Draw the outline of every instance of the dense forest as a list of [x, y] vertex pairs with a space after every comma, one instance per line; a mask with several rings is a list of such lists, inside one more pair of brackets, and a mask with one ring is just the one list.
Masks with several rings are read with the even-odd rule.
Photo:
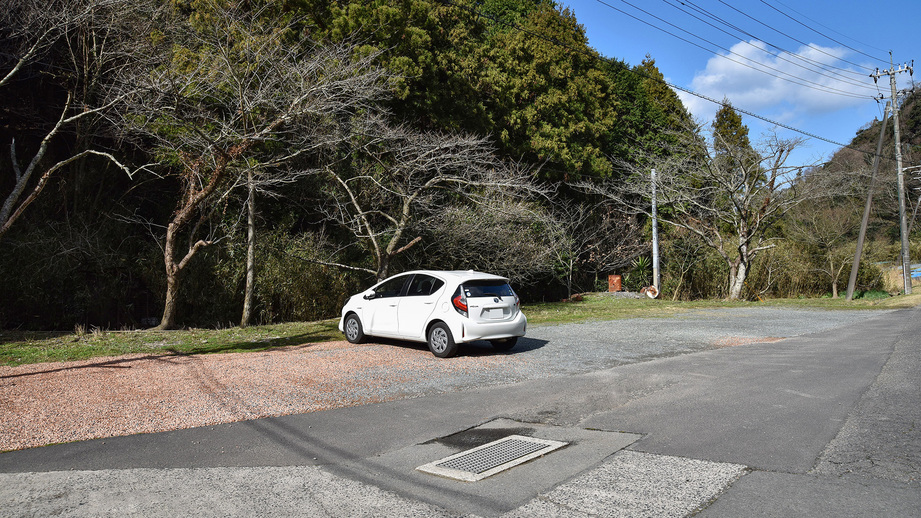
[[[803, 140], [751, 134], [727, 99], [712, 124], [694, 121], [650, 57], [633, 65], [594, 51], [574, 15], [554, 0], [0, 0], [0, 328], [50, 329], [245, 325], [333, 317], [347, 296], [388, 275], [415, 268], [475, 269], [508, 275], [525, 301], [560, 299], [606, 287], [607, 274], [622, 274], [628, 290], [650, 285], [650, 169], [656, 169], [662, 256], [662, 297], [677, 299], [836, 295], [846, 284], [882, 121], [871, 122], [826, 164], [790, 164], [789, 155]], [[886, 275], [899, 253], [892, 127], [889, 123], [873, 195], [873, 217], [859, 277], [859, 290], [899, 289]], [[903, 155], [910, 165], [921, 151], [921, 95], [916, 89], [900, 105]], [[909, 218], [917, 219], [920, 181], [909, 175]], [[919, 257], [919, 231], [914, 227], [912, 257]]]

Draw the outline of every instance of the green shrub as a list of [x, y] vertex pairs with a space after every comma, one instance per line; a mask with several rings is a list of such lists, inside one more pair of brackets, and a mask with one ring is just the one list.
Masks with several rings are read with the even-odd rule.
[[889, 298], [890, 296], [887, 292], [878, 290], [870, 290], [868, 291], [864, 291], [856, 292], [854, 297], [855, 299], [870, 300], [875, 300]]
[[[337, 316], [347, 296], [357, 291], [367, 280], [334, 267], [327, 266], [316, 263], [320, 244], [315, 236], [310, 233], [291, 235], [281, 229], [257, 235], [256, 260], [256, 280], [253, 319], [255, 324], [264, 324], [295, 321], [313, 321]], [[220, 321], [238, 322], [241, 316], [245, 286], [245, 243], [238, 243], [225, 249], [225, 258], [215, 269], [215, 280], [221, 284], [221, 290], [233, 304], [233, 308], [223, 308], [224, 315], [208, 317]]]

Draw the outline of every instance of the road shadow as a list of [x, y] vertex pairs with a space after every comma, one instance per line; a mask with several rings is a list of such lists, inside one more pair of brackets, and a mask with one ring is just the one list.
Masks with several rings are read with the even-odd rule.
[[130, 363], [136, 363], [142, 361], [169, 361], [174, 358], [187, 355], [178, 353], [168, 352], [163, 354], [154, 354], [139, 356], [133, 356], [129, 358], [118, 358], [102, 361], [98, 361], [80, 365], [69, 365], [29, 372], [5, 375], [0, 376], [0, 380], [5, 379], [11, 379], [60, 372], [93, 368], [127, 369], [131, 367]]
[[[62, 365], [34, 371], [4, 375], [0, 375], [0, 380], [20, 378], [31, 376], [76, 370], [99, 368], [110, 369], [128, 369], [135, 363], [146, 361], [155, 361], [172, 363], [179, 359], [198, 355], [223, 354], [236, 352], [245, 353], [287, 350], [301, 350], [322, 345], [329, 340], [319, 341], [310, 333], [291, 336], [260, 340], [255, 342], [247, 341], [234, 342], [211, 346], [207, 345], [195, 347], [188, 351], [181, 351], [171, 347], [165, 347], [154, 353], [106, 359], [77, 365]], [[521, 337], [513, 349], [506, 351], [497, 350], [487, 341], [475, 341], [461, 344], [457, 356], [479, 357], [496, 356], [512, 356], [529, 352], [543, 347], [549, 341], [525, 337]], [[383, 345], [423, 351], [429, 351], [426, 343], [374, 337], [367, 342]], [[86, 360], [73, 360], [79, 362]]]

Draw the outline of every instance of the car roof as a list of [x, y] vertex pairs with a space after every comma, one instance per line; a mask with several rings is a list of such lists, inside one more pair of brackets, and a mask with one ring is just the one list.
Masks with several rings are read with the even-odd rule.
[[470, 270], [453, 270], [449, 271], [433, 270], [416, 270], [401, 273], [396, 275], [424, 274], [433, 276], [448, 281], [455, 283], [461, 283], [470, 280], [500, 280], [508, 283], [508, 278], [498, 275]]

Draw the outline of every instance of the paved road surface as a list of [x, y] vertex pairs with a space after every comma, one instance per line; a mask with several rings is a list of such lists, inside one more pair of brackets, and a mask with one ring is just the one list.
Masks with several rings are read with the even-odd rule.
[[[690, 516], [921, 516], [921, 309], [882, 312], [819, 312], [767, 309], [702, 311], [671, 319], [654, 319], [533, 328], [519, 354], [530, 366], [509, 381], [493, 374], [479, 376], [476, 388], [455, 380], [442, 390], [435, 386], [393, 402], [172, 432], [82, 442], [0, 454], [0, 516], [255, 516]], [[415, 471], [416, 467], [512, 433], [569, 443], [562, 449], [479, 482], [460, 482]]]

